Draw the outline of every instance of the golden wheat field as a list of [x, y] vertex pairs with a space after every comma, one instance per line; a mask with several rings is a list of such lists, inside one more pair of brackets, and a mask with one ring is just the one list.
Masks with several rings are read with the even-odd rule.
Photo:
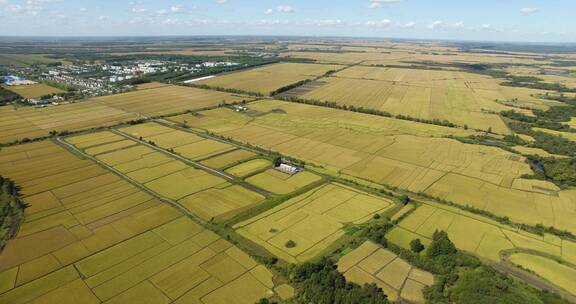
[[[211, 174], [149, 147], [139, 144], [134, 140], [106, 131], [92, 134], [69, 137], [67, 141], [106, 164], [137, 183], [161, 196], [175, 201], [190, 212], [206, 221], [221, 221], [229, 218], [262, 202], [265, 198], [259, 194], [245, 188], [231, 184], [221, 177]], [[204, 139], [192, 134], [151, 123], [127, 127], [120, 130], [134, 134], [144, 134], [147, 138], [154, 138], [161, 135], [164, 141], [158, 141], [158, 147], [171, 148], [175, 140], [188, 147], [187, 142], [197, 143], [194, 150], [198, 148], [211, 147], [212, 140]], [[211, 148], [207, 153], [212, 154]], [[205, 150], [199, 154], [206, 154]]]
[[259, 93], [267, 95], [278, 89], [303, 80], [316, 78], [331, 70], [336, 70], [340, 66], [331, 65], [311, 64], [289, 63], [283, 63], [227, 74], [198, 82], [209, 86], [227, 88]]
[[234, 227], [239, 234], [260, 245], [276, 256], [288, 262], [303, 262], [311, 259], [319, 255], [340, 238], [344, 235], [343, 227], [345, 223], [363, 223], [367, 221], [375, 214], [383, 212], [393, 205], [391, 201], [339, 184], [325, 184], [289, 200], [248, 220], [238, 223]]
[[431, 273], [415, 268], [392, 252], [382, 248], [370, 241], [366, 241], [356, 249], [340, 258], [338, 262], [338, 270], [343, 273], [347, 280], [361, 285], [374, 283], [387, 295], [389, 300], [397, 301], [401, 298], [412, 303], [425, 303], [422, 290], [426, 287], [434, 284], [434, 277]]
[[[273, 274], [235, 246], [196, 223], [175, 209], [88, 160], [79, 158], [53, 143], [47, 141], [3, 149], [0, 153], [0, 170], [21, 185], [24, 199], [27, 204], [25, 220], [16, 238], [10, 242], [0, 255], [0, 303], [145, 303], [239, 303], [252, 304], [261, 298], [274, 295]], [[109, 134], [95, 134], [91, 141], [103, 136], [114, 137]]]
[[542, 224], [576, 232], [576, 224], [570, 219], [575, 215], [576, 197], [574, 190], [561, 190], [549, 182], [524, 179], [520, 176], [533, 172], [523, 156], [493, 147], [466, 144], [442, 137], [449, 135], [462, 136], [475, 134], [474, 131], [423, 124], [306, 105], [272, 101], [264, 101], [251, 104], [250, 109], [267, 114], [253, 117], [226, 109], [219, 109], [203, 112], [202, 118], [185, 115], [171, 118], [175, 121], [187, 120], [190, 125], [302, 159], [316, 165], [333, 174], [344, 174], [417, 192], [423, 191], [428, 194], [464, 205], [470, 205], [519, 222], [533, 224]]

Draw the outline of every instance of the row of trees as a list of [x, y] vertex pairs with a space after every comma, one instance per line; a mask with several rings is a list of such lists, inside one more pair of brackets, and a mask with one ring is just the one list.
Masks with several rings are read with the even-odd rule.
[[12, 180], [0, 176], [0, 253], [7, 241], [13, 237], [14, 237], [19, 227], [20, 223], [23, 218], [23, 210], [25, 206], [20, 199], [19, 190]]

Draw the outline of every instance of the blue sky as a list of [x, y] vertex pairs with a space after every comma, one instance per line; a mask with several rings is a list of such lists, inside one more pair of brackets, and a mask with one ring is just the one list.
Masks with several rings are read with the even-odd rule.
[[175, 35], [291, 35], [314, 36], [347, 36], [469, 40], [553, 42], [576, 42], [576, 1], [572, 0], [467, 0], [268, 0], [175, 0], [163, 1], [141, 0], [126, 1], [120, 0], [0, 0], [0, 35], [70, 36]]

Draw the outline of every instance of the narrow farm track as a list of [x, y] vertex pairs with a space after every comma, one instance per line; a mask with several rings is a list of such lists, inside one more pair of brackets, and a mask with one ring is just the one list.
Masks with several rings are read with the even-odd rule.
[[114, 168], [92, 156], [85, 153], [73, 145], [66, 142], [60, 137], [58, 137], [53, 141], [57, 144], [72, 153], [94, 161], [95, 163], [119, 176], [142, 191], [151, 195], [156, 198], [162, 202], [167, 204], [175, 208], [195, 221], [200, 224], [205, 225], [206, 221], [197, 216], [181, 205], [177, 202], [160, 195], [155, 192], [150, 190], [136, 181], [127, 176]]
[[268, 196], [272, 194], [265, 190], [245, 182], [237, 178], [222, 171], [217, 170], [204, 165], [200, 163], [181, 156], [175, 153], [170, 152], [164, 149], [157, 146], [151, 144], [145, 141], [115, 129], [111, 129], [111, 132], [137, 142], [142, 145], [146, 146], [159, 152], [181, 161], [197, 169], [199, 169], [216, 176], [224, 179], [232, 183], [238, 184], [248, 189], [256, 192], [264, 196]]

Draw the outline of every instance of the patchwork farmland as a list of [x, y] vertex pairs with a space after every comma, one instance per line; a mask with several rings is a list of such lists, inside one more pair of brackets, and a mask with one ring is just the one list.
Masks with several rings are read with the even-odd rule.
[[[42, 142], [1, 150], [0, 155], [0, 169], [21, 185], [24, 199], [29, 206], [26, 210], [26, 218], [16, 239], [10, 241], [0, 256], [0, 303], [40, 302], [79, 303], [99, 303], [103, 301], [119, 303], [151, 301], [155, 303], [226, 303], [231, 301], [250, 304], [274, 291], [273, 274], [232, 244], [206, 229], [175, 209], [88, 160], [83, 160], [50, 142]], [[87, 137], [76, 140], [89, 149]], [[95, 141], [99, 134], [91, 137]], [[29, 168], [42, 168], [33, 171]]]
[[[66, 140], [85, 153], [94, 157], [116, 171], [153, 192], [161, 196], [174, 201], [187, 210], [206, 221], [219, 221], [233, 216], [262, 202], [266, 197], [249, 189], [231, 183], [221, 176], [212, 174], [150, 147], [139, 143], [132, 139], [110, 132], [99, 132], [90, 134], [71, 137]], [[200, 137], [186, 132], [176, 130], [156, 124], [145, 124], [119, 129], [125, 132], [141, 137], [154, 144], [174, 151], [179, 155], [192, 160], [206, 159], [217, 154], [228, 153], [237, 149], [232, 146]], [[210, 200], [210, 204], [205, 203]]]
[[[480, 47], [474, 44], [337, 38], [311, 39], [202, 38], [200, 43], [181, 37], [160, 42], [136, 39], [107, 46], [101, 41], [60, 49], [53, 55], [28, 55], [62, 60], [66, 67], [39, 62], [32, 67], [22, 62], [24, 74], [43, 71], [29, 79], [43, 79], [57, 70], [104, 68], [134, 74], [132, 79], [109, 84], [127, 93], [80, 91], [66, 93], [61, 104], [32, 107], [7, 98], [0, 110], [0, 303], [196, 303], [201, 304], [264, 303], [499, 303], [562, 304], [576, 301], [576, 145], [575, 54], [564, 52], [526, 51], [518, 45]], [[11, 57], [0, 53], [0, 66], [11, 72], [18, 65], [1, 65]], [[42, 51], [30, 49], [33, 54], [48, 53], [54, 46], [44, 44]], [[185, 79], [199, 79], [194, 85], [186, 85]]]
[[382, 248], [372, 242], [367, 241], [351, 252], [342, 257], [338, 262], [338, 270], [343, 273], [347, 280], [354, 282], [361, 285], [373, 283], [382, 288], [390, 300], [396, 301], [400, 298], [404, 299], [413, 303], [424, 303], [423, 289], [434, 284], [434, 276], [427, 272], [413, 267], [394, 253]]
[[[494, 147], [466, 144], [459, 141], [441, 137], [475, 135], [475, 131], [436, 126], [313, 106], [272, 101], [263, 101], [251, 104], [251, 109], [265, 114], [254, 118], [225, 109], [218, 109], [202, 112], [202, 116], [181, 115], [169, 119], [179, 122], [186, 121], [190, 126], [203, 129], [305, 160], [330, 173], [350, 176], [426, 194], [491, 212], [527, 224], [542, 224], [576, 232], [576, 226], [572, 220], [576, 198], [574, 190], [562, 190], [550, 182], [521, 178], [532, 171], [523, 156]], [[484, 189], [481, 193], [476, 189]]]

